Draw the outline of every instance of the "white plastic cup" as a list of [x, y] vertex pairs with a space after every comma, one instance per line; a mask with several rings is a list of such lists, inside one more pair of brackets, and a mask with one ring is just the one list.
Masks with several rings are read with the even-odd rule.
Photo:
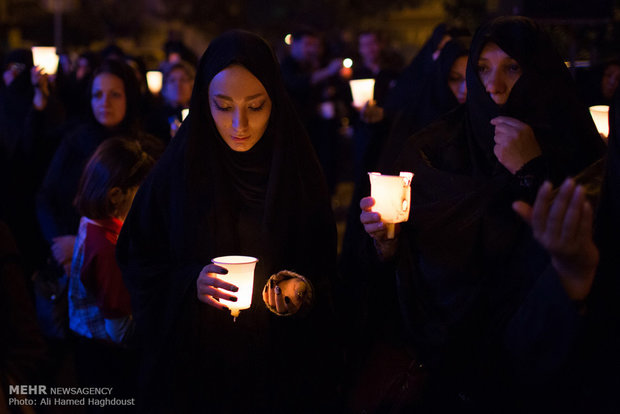
[[371, 187], [371, 196], [375, 200], [375, 204], [371, 210], [380, 213], [382, 222], [385, 224], [388, 239], [394, 239], [395, 223], [403, 222], [408, 220], [410, 210], [411, 194], [411, 182], [414, 174], [410, 172], [401, 172], [399, 176], [385, 175], [375, 172], [369, 172], [369, 176]]
[[255, 267], [258, 259], [253, 257], [245, 256], [232, 255], [230, 256], [223, 256], [212, 259], [212, 263], [222, 267], [229, 271], [226, 275], [219, 274], [218, 278], [236, 286], [240, 289], [232, 295], [238, 298], [236, 302], [225, 300], [220, 298], [220, 303], [224, 304], [230, 309], [231, 313], [235, 320], [239, 315], [241, 310], [250, 308], [252, 300]]

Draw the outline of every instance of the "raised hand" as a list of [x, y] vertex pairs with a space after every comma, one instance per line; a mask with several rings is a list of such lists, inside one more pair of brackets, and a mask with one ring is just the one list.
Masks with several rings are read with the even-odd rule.
[[583, 187], [577, 185], [573, 179], [566, 179], [554, 198], [550, 182], [545, 182], [539, 190], [533, 207], [522, 201], [518, 201], [513, 204], [513, 209], [531, 226], [535, 239], [551, 254], [552, 264], [560, 277], [563, 286], [570, 298], [576, 301], [584, 301], [591, 289], [599, 259], [599, 253], [592, 236], [593, 210], [590, 204], [586, 199]]

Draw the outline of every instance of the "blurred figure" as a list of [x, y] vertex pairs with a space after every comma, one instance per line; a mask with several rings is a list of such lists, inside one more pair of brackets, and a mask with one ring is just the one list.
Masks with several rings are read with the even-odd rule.
[[588, 69], [585, 73], [578, 76], [577, 80], [580, 87], [580, 95], [586, 106], [603, 105], [611, 105], [615, 93], [620, 83], [620, 60], [616, 59], [612, 59]]
[[2, 84], [0, 88], [0, 190], [3, 194], [0, 198], [0, 216], [12, 230], [25, 261], [25, 269], [28, 277], [43, 258], [45, 249], [34, 219], [34, 195], [41, 181], [57, 142], [50, 137], [50, 132], [59, 126], [64, 119], [64, 113], [58, 101], [55, 97], [53, 87], [46, 73], [40, 68], [34, 67], [31, 50], [19, 49], [8, 54], [5, 61]]
[[281, 64], [281, 69], [285, 85], [309, 135], [327, 179], [331, 195], [338, 178], [338, 150], [340, 123], [340, 119], [347, 110], [344, 106], [343, 90], [346, 86], [339, 77], [339, 73], [342, 67], [342, 59], [331, 59], [327, 64], [323, 65], [323, 47], [319, 35], [310, 30], [300, 30], [293, 33], [290, 54], [284, 58]]
[[403, 70], [401, 75], [387, 100], [384, 108], [388, 113], [393, 114], [407, 106], [413, 96], [417, 96], [419, 88], [422, 88], [427, 75], [433, 71], [433, 62], [437, 60], [441, 51], [447, 42], [454, 37], [466, 36], [470, 36], [469, 32], [466, 28], [451, 27], [446, 24], [442, 23], [435, 28], [431, 36], [423, 46], [408, 66]]
[[113, 387], [113, 398], [136, 398], [137, 352], [130, 345], [133, 332], [133, 321], [129, 293], [124, 284], [115, 256], [116, 240], [139, 186], [154, 165], [154, 161], [135, 140], [114, 137], [102, 142], [88, 162], [82, 175], [75, 200], [75, 205], [81, 216], [77, 240], [73, 254], [69, 284], [68, 300], [69, 308], [69, 325], [76, 338], [76, 364], [80, 386], [89, 387]]
[[[0, 323], [4, 332], [0, 337], [0, 412], [7, 413], [15, 412], [16, 403], [9, 404], [9, 398], [27, 398], [27, 396], [16, 395], [8, 392], [10, 385], [42, 384], [42, 365], [45, 359], [45, 347], [37, 321], [30, 294], [25, 282], [24, 268], [21, 264], [22, 260], [9, 228], [0, 220]], [[30, 404], [24, 403], [23, 411], [17, 412], [33, 412], [34, 408]]]
[[65, 129], [67, 130], [90, 119], [90, 88], [93, 74], [99, 64], [99, 55], [93, 52], [87, 51], [80, 54], [72, 66], [72, 70], [68, 73], [64, 73], [64, 76], [57, 76], [56, 84], [59, 97], [67, 113], [67, 119]]
[[358, 180], [360, 176], [375, 166], [384, 141], [388, 134], [390, 121], [384, 117], [383, 107], [390, 92], [394, 86], [399, 75], [399, 68], [391, 65], [385, 42], [380, 33], [373, 31], [365, 31], [358, 34], [358, 52], [362, 62], [353, 65], [353, 79], [359, 79], [370, 78], [375, 79], [373, 101], [369, 102], [362, 108], [354, 126], [355, 179]]
[[164, 45], [164, 50], [166, 57], [166, 62], [164, 63], [172, 64], [180, 62], [187, 62], [194, 67], [197, 65], [198, 61], [197, 56], [180, 40], [176, 40], [172, 39], [167, 41]]
[[183, 61], [171, 63], [162, 68], [163, 73], [162, 88], [161, 93], [163, 100], [159, 102], [149, 115], [145, 124], [147, 131], [161, 139], [167, 145], [178, 129], [182, 121], [182, 113], [183, 109], [188, 109], [192, 91], [195, 75], [195, 68], [188, 63]]
[[458, 37], [447, 41], [431, 65], [428, 73], [417, 80], [421, 85], [416, 90], [416, 94], [410, 97], [406, 105], [395, 114], [388, 139], [380, 150], [381, 158], [378, 167], [380, 171], [389, 169], [398, 156], [405, 141], [412, 135], [451, 110], [464, 103], [467, 97], [466, 74], [467, 59], [471, 37]]

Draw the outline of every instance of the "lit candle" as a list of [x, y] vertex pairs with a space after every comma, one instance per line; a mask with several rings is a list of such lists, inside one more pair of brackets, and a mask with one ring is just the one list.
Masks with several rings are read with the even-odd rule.
[[157, 94], [161, 91], [162, 87], [162, 81], [163, 77], [162, 72], [158, 71], [147, 71], [147, 84], [149, 89], [152, 94]]
[[46, 74], [51, 75], [56, 74], [58, 66], [59, 58], [56, 52], [56, 47], [32, 47], [31, 49], [33, 57], [33, 61], [34, 65], [39, 67], [43, 69]]
[[401, 172], [399, 176], [383, 175], [372, 171], [369, 175], [371, 186], [371, 196], [376, 201], [372, 210], [379, 213], [388, 233], [387, 236], [390, 239], [394, 238], [395, 223], [407, 221], [409, 216], [411, 195], [411, 182], [414, 174], [410, 172]]
[[355, 80], [350, 80], [349, 82], [352, 93], [353, 99], [353, 106], [360, 109], [369, 101], [373, 100], [374, 95], [374, 91], [375, 79], [357, 79]]
[[223, 256], [212, 259], [213, 263], [228, 270], [227, 275], [218, 275], [219, 278], [229, 283], [233, 284], [239, 288], [238, 292], [233, 293], [237, 298], [236, 302], [220, 299], [220, 302], [226, 305], [230, 310], [235, 322], [241, 310], [250, 308], [252, 300], [254, 276], [254, 270], [258, 259], [253, 257], [245, 256], [234, 256]]
[[600, 135], [601, 135], [606, 139], [609, 133], [609, 106], [603, 105], [599, 105], [595, 106], [591, 106], [589, 109], [598, 131]]

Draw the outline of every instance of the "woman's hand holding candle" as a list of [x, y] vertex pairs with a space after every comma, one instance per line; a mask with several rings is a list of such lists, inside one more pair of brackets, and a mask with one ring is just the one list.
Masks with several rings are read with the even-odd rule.
[[209, 264], [202, 269], [197, 280], [197, 296], [200, 301], [216, 308], [223, 310], [228, 310], [228, 308], [216, 299], [223, 299], [231, 301], [235, 301], [238, 299], [229, 292], [238, 292], [238, 287], [222, 280], [217, 277], [218, 274], [226, 274], [229, 272], [224, 268], [214, 264]]
[[[388, 239], [387, 235], [387, 231], [379, 213], [371, 211], [376, 201], [371, 197], [365, 197], [360, 202], [360, 207], [362, 211], [360, 215], [360, 220], [363, 225], [366, 232], [373, 238], [378, 254], [382, 260], [386, 260], [392, 258], [396, 251], [398, 238]], [[395, 223], [395, 234], [399, 233], [400, 227], [398, 223]]]

